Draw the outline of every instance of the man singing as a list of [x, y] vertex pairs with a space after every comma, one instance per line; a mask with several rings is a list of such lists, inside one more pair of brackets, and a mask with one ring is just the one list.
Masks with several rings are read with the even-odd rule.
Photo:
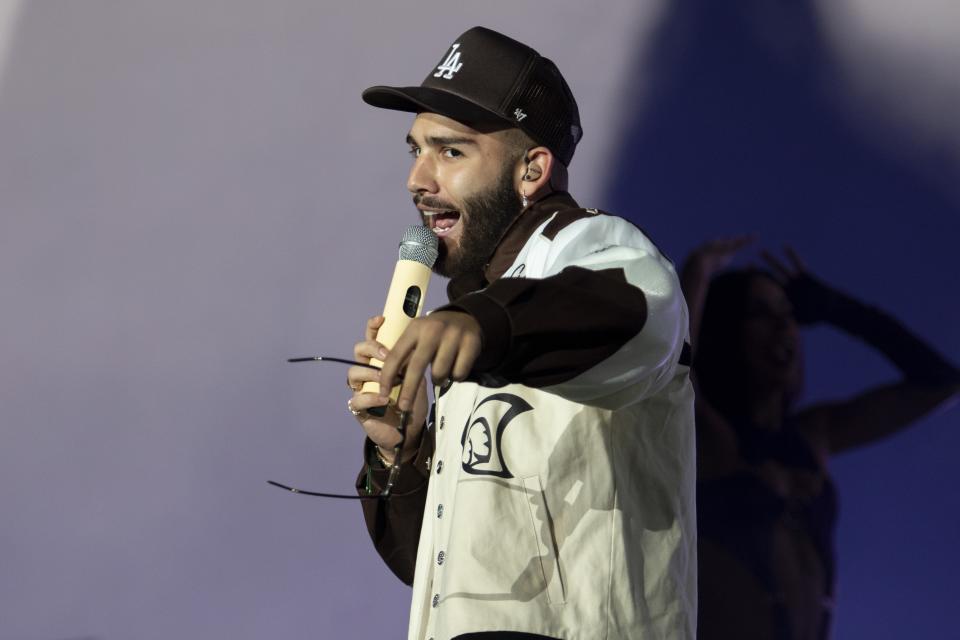
[[[413, 160], [407, 185], [423, 223], [438, 236], [440, 252], [434, 271], [449, 278], [449, 304], [411, 323], [390, 351], [375, 340], [383, 318], [372, 318], [354, 352], [358, 360], [383, 359], [382, 371], [352, 366], [347, 378], [354, 393], [348, 404], [367, 434], [365, 465], [356, 485], [363, 495], [382, 492], [392, 465], [401, 464], [389, 500], [365, 500], [364, 516], [375, 546], [393, 573], [413, 587], [409, 639], [552, 639], [575, 640], [662, 638], [694, 640], [696, 609], [693, 392], [689, 376], [686, 309], [673, 266], [639, 229], [624, 219], [579, 206], [566, 191], [568, 167], [581, 136], [578, 107], [556, 65], [525, 45], [479, 26], [456, 38], [418, 87], [371, 87], [362, 98], [373, 106], [417, 114], [407, 138]], [[394, 458], [402, 411], [409, 420], [399, 462]], [[435, 404], [428, 412], [426, 369], [435, 384]], [[379, 382], [381, 394], [359, 391], [369, 381]], [[395, 405], [386, 396], [397, 383], [401, 388]]]

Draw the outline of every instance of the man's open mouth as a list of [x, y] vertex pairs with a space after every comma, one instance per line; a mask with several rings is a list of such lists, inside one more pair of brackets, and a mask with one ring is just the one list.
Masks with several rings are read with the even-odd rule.
[[439, 237], [443, 237], [450, 234], [455, 226], [457, 225], [460, 219], [460, 213], [456, 211], [422, 211], [424, 218], [424, 223]]

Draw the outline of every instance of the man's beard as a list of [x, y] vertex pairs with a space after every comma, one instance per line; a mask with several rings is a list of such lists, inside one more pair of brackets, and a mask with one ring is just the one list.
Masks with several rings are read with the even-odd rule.
[[453, 279], [461, 276], [480, 273], [495, 249], [506, 229], [519, 213], [522, 207], [521, 202], [513, 187], [512, 173], [508, 168], [490, 189], [465, 199], [460, 221], [462, 228], [458, 246], [450, 252], [442, 239], [439, 245], [439, 254], [433, 268], [437, 274]]

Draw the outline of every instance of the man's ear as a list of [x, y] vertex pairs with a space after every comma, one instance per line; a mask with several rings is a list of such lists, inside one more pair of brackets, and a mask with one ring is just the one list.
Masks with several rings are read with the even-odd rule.
[[519, 166], [518, 195], [525, 196], [532, 201], [547, 194], [551, 191], [551, 179], [556, 169], [558, 163], [553, 154], [547, 147], [539, 146], [527, 150]]

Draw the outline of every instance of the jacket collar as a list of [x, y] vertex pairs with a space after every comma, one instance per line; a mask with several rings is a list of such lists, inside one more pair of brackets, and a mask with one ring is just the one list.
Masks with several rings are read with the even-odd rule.
[[481, 272], [474, 274], [468, 274], [450, 280], [447, 287], [448, 298], [452, 301], [468, 293], [481, 289], [502, 276], [511, 265], [536, 229], [556, 212], [565, 209], [580, 208], [568, 192], [552, 192], [523, 209], [505, 230], [498, 244]]

